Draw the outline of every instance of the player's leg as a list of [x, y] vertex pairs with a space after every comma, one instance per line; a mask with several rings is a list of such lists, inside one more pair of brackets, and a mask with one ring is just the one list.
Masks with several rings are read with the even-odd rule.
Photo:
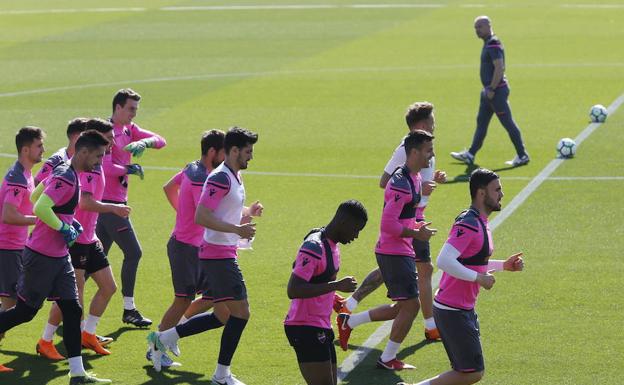
[[334, 332], [330, 329], [326, 329], [310, 326], [301, 326], [285, 325], [284, 329], [290, 344], [295, 351], [300, 370], [305, 380], [308, 385], [333, 385], [337, 384], [337, 375], [336, 354], [333, 342], [334, 338]]
[[482, 91], [480, 97], [480, 104], [478, 113], [477, 118], [477, 124], [472, 143], [470, 148], [468, 151], [470, 155], [475, 156], [482, 146], [485, 138], [487, 134], [488, 127], [494, 112], [492, 107], [492, 103], [486, 96], [484, 91]]
[[501, 124], [506, 130], [515, 148], [517, 155], [521, 158], [527, 156], [519, 127], [513, 119], [511, 109], [508, 100], [509, 92], [509, 88], [503, 87], [498, 89], [492, 102], [494, 106], [496, 114]]
[[207, 298], [203, 294], [202, 297], [197, 298], [193, 300], [181, 319], [181, 322], [185, 322], [192, 317], [198, 314], [204, 313], [212, 308], [214, 304], [213, 303], [212, 298]]
[[416, 257], [416, 266], [418, 277], [419, 300], [424, 322], [425, 334], [425, 338], [429, 340], [440, 340], [433, 315], [433, 289], [432, 285], [433, 265], [431, 261], [430, 245], [429, 241], [421, 241], [414, 238], [413, 245]]
[[331, 363], [331, 361], [326, 361], [324, 362], [313, 362], [299, 363], [299, 368], [304, 379], [308, 385], [333, 385], [337, 384], [336, 365]]
[[0, 312], [8, 310], [16, 305], [17, 301], [17, 294], [16, 290], [22, 264], [21, 261], [23, 250], [0, 250]]
[[159, 326], [159, 331], [163, 331], [171, 328], [177, 325], [184, 314], [187, 310], [195, 296], [197, 289], [198, 269], [197, 248], [191, 245], [178, 241], [172, 235], [167, 244], [167, 252], [171, 270], [171, 274], [174, 291], [174, 298], [173, 302], [164, 314]]
[[335, 310], [339, 313], [352, 313], [361, 301], [383, 284], [383, 278], [378, 267], [369, 273], [362, 282], [353, 294], [342, 302], [339, 307], [335, 304]]

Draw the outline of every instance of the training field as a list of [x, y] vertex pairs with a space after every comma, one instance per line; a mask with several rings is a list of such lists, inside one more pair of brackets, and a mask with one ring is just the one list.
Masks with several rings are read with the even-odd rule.
[[[482, 384], [620, 384], [624, 365], [624, 300], [622, 295], [624, 219], [624, 106], [618, 110], [624, 91], [624, 6], [615, 0], [495, 1], [460, 1], [428, 2], [364, 0], [93, 1], [27, 0], [0, 3], [0, 166], [4, 171], [13, 161], [13, 135], [22, 125], [37, 125], [47, 130], [46, 157], [65, 144], [65, 122], [76, 116], [109, 116], [114, 91], [130, 86], [143, 96], [136, 123], [163, 135], [169, 144], [161, 151], [148, 151], [139, 161], [146, 168], [145, 181], [131, 176], [130, 197], [133, 221], [144, 251], [135, 296], [139, 310], [157, 324], [173, 297], [166, 245], [175, 217], [160, 187], [179, 169], [199, 156], [199, 136], [206, 129], [240, 125], [260, 133], [245, 181], [249, 201], [260, 199], [266, 210], [258, 222], [254, 251], [240, 251], [240, 262], [247, 284], [252, 315], [233, 361], [232, 371], [247, 384], [304, 384], [281, 324], [289, 305], [285, 289], [298, 246], [309, 228], [327, 224], [341, 200], [360, 199], [369, 211], [369, 222], [357, 241], [342, 248], [341, 275], [354, 275], [360, 282], [376, 264], [373, 252], [378, 233], [383, 194], [377, 183], [385, 163], [407, 130], [402, 116], [413, 101], [428, 100], [436, 105], [436, 166], [449, 174], [451, 182], [436, 189], [427, 212], [439, 232], [432, 240], [432, 254], [437, 255], [455, 216], [469, 204], [466, 166], [453, 161], [447, 153], [468, 147], [474, 130], [480, 88], [478, 69], [481, 42], [474, 34], [472, 21], [479, 14], [488, 14], [505, 46], [511, 105], [532, 159], [529, 165], [511, 170], [503, 163], [516, 155], [506, 133], [494, 119], [477, 164], [499, 171], [504, 190], [503, 208], [521, 193], [526, 198], [510, 216], [496, 220], [494, 259], [503, 259], [515, 251], [525, 252], [524, 273], [498, 273], [495, 288], [481, 294], [478, 306], [487, 371]], [[156, 374], [145, 358], [147, 332], [121, 324], [122, 303], [118, 291], [99, 325], [98, 334], [113, 336], [112, 355], [103, 358], [84, 350], [85, 367], [118, 384], [209, 384], [218, 354], [220, 329], [180, 341], [182, 367]], [[33, 321], [9, 331], [0, 345], [0, 362], [15, 369], [13, 374], [0, 374], [0, 384], [67, 384], [68, 362], [51, 363], [33, 354], [50, 309], [47, 303]], [[375, 362], [386, 343], [385, 337], [343, 381], [352, 385], [391, 385], [400, 380], [416, 382], [450, 368], [442, 343], [425, 344], [420, 314], [398, 357], [418, 367], [415, 371], [394, 373], [375, 369]], [[599, 102], [616, 110], [580, 144], [576, 158], [552, 164], [539, 180], [533, 179], [554, 160], [556, 142], [563, 137], [575, 138], [588, 127], [588, 109]], [[338, 351], [339, 364], [367, 340], [381, 324], [368, 324], [353, 331], [349, 352]], [[360, 310], [386, 301], [383, 287], [360, 304]], [[122, 256], [115, 245], [109, 257], [118, 282]], [[61, 336], [54, 338], [64, 354]], [[94, 287], [87, 284], [87, 299]]]

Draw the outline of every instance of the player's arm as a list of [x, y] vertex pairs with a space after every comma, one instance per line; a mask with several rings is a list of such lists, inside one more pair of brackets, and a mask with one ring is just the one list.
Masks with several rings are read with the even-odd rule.
[[437, 258], [437, 267], [450, 275], [458, 279], [471, 282], [477, 282], [486, 289], [490, 289], [493, 285], [495, 281], [493, 276], [489, 272], [482, 274], [468, 268], [461, 264], [458, 260], [461, 254], [461, 251], [457, 250], [454, 246], [447, 242], [443, 246]]
[[36, 217], [32, 215], [25, 215], [19, 212], [18, 207], [11, 203], [5, 202], [3, 205], [2, 214], [2, 223], [7, 224], [21, 226], [27, 226], [34, 225], [36, 221]]
[[385, 170], [380, 177], [379, 186], [380, 188], [384, 189], [391, 178], [391, 174], [388, 174]]
[[290, 299], [301, 298], [307, 298], [316, 297], [333, 291], [350, 292], [348, 293], [355, 291], [357, 283], [354, 277], [345, 277], [339, 280], [325, 283], [311, 283], [300, 277], [293, 272], [291, 275], [287, 288], [287, 294]]
[[180, 181], [182, 176], [183, 171], [182, 171], [175, 175], [163, 186], [163, 190], [168, 201], [173, 208], [173, 209], [177, 211], [178, 207], [179, 190], [181, 185]]
[[255, 223], [239, 224], [231, 224], [224, 221], [215, 216], [213, 210], [200, 203], [197, 207], [195, 215], [195, 223], [202, 226], [215, 231], [221, 232], [238, 234], [241, 238], [250, 239], [255, 235]]
[[128, 217], [131, 211], [130, 207], [124, 204], [120, 204], [108, 203], [101, 202], [95, 199], [91, 193], [83, 191], [79, 202], [79, 208], [82, 210], [100, 213], [111, 213], [116, 215], [120, 217]]
[[252, 217], [258, 217], [262, 216], [263, 211], [264, 207], [263, 206], [259, 201], [254, 201], [249, 207], [245, 206], [243, 209], [242, 215], [245, 221], [245, 218], [248, 222]]
[[131, 133], [133, 141], [124, 147], [125, 151], [131, 152], [134, 157], [141, 157], [146, 148], [150, 148], [159, 149], [166, 146], [166, 141], [163, 137], [150, 131], [141, 128], [134, 124], [133, 124], [131, 128]]
[[489, 87], [488, 86], [489, 90], [494, 91], [498, 85], [499, 85], [503, 78], [505, 69], [504, 60], [502, 57], [493, 60], [494, 70], [493, 77], [491, 83]]
[[388, 234], [404, 238], [415, 238], [423, 241], [428, 239], [438, 231], [427, 227], [431, 222], [427, 222], [418, 228], [411, 228], [403, 226], [399, 219], [402, 210], [405, 203], [411, 199], [411, 194], [401, 190], [392, 186], [387, 187], [390, 191], [391, 195], [386, 199], [386, 203], [383, 209], [381, 220], [381, 231]]
[[406, 157], [405, 150], [402, 144], [394, 150], [392, 157], [388, 161], [380, 178], [379, 184], [380, 188], [384, 189], [390, 180], [392, 175], [396, 169], [402, 166], [405, 162]]
[[105, 155], [102, 163], [102, 167], [106, 176], [112, 176], [117, 177], [126, 175], [128, 172], [127, 168], [123, 165], [115, 164], [110, 154]]
[[488, 260], [488, 271], [522, 271], [524, 266], [524, 262], [522, 257], [524, 253], [515, 253], [506, 260]]

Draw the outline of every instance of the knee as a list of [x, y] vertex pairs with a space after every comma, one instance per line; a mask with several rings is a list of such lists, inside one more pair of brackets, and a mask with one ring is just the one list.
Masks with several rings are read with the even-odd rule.
[[56, 302], [57, 303], [63, 315], [64, 323], [72, 319], [76, 319], [80, 320], [82, 316], [83, 312], [82, 308], [78, 300], [61, 300]]
[[478, 372], [464, 373], [464, 375], [466, 379], [466, 384], [473, 384], [478, 382], [482, 379], [484, 375], [484, 371], [480, 371]]
[[113, 283], [110, 285], [106, 285], [101, 288], [100, 289], [107, 298], [109, 298], [113, 296], [116, 292], [117, 290], [117, 286], [115, 282], [111, 282]]

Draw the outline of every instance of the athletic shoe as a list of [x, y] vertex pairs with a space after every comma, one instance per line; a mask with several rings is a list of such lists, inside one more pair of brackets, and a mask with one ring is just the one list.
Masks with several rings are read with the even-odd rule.
[[162, 357], [166, 352], [166, 348], [164, 344], [160, 341], [158, 332], [152, 332], [147, 336], [148, 346], [148, 354], [149, 358], [152, 362], [154, 369], [158, 372], [160, 372], [162, 365]]
[[[163, 353], [161, 357], [161, 368], [168, 368], [174, 366], [181, 366], [183, 365], [179, 363], [174, 361], [165, 353]], [[151, 362], [151, 349], [148, 349], [146, 353], [146, 359]]]
[[337, 313], [341, 313], [341, 309], [343, 308], [343, 303], [344, 303], [346, 299], [342, 296], [336, 293], [334, 293], [333, 306], [333, 310]]
[[40, 355], [50, 360], [54, 360], [56, 361], [65, 359], [65, 357], [60, 354], [57, 350], [52, 341], [47, 341], [40, 339], [37, 343], [36, 348], [36, 352]]
[[430, 341], [437, 341], [441, 340], [441, 337], [437, 328], [430, 329], [426, 329], [425, 327], [425, 333], [424, 331], [425, 337], [426, 339]]
[[70, 376], [70, 380], [69, 385], [91, 384], [98, 383], [102, 384], [103, 383], [111, 383], [113, 382], [109, 379], [101, 379], [96, 377], [93, 373], [88, 373], [88, 372], [84, 374], [86, 375], [80, 376]]
[[15, 370], [13, 369], [0, 364], [0, 372], [12, 372]]
[[241, 381], [239, 380], [231, 374], [223, 378], [217, 380], [216, 376], [212, 376], [212, 383], [215, 385], [246, 385]]
[[472, 165], [474, 161], [474, 155], [473, 155], [467, 150], [463, 150], [465, 151], [457, 152], [452, 152], [450, 153], [451, 157], [468, 165]]
[[98, 354], [103, 355], [110, 355], [111, 353], [110, 351], [101, 346], [96, 337], [96, 335], [89, 333], [85, 331], [82, 331], [81, 338], [82, 347], [92, 350]]
[[516, 156], [513, 160], [507, 161], [506, 160], [505, 164], [515, 167], [521, 166], [529, 163], [530, 159], [529, 155], [527, 154], [526, 154], [522, 156]]
[[338, 328], [339, 338], [340, 345], [343, 351], [347, 351], [348, 347], [348, 342], [352, 329], [348, 324], [348, 321], [351, 315], [344, 313], [340, 313], [336, 319], [336, 323]]
[[96, 335], [96, 337], [99, 343], [102, 347], [105, 347], [115, 340], [113, 338], [104, 336]]
[[177, 357], [179, 357], [181, 354], [179, 347], [177, 343], [174, 343], [174, 344], [170, 346], [168, 344], [167, 347], [172, 353], [173, 354]]
[[122, 320], [124, 323], [131, 324], [137, 327], [146, 327], [152, 324], [151, 320], [142, 316], [140, 312], [136, 308], [131, 310], [124, 309]]
[[380, 368], [390, 370], [401, 371], [399, 370], [415, 369], [415, 366], [410, 365], [403, 362], [395, 358], [386, 362], [383, 362], [380, 357], [377, 361], [377, 367]]

